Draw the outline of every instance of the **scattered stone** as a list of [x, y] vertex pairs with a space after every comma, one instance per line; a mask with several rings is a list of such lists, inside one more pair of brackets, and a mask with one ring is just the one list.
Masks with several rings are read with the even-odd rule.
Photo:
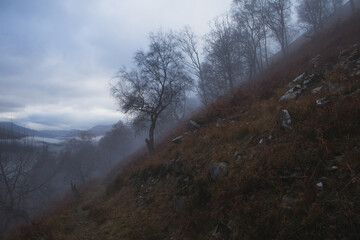
[[303, 79], [304, 78], [306, 73], [305, 72], [303, 73], [298, 76], [293, 80], [292, 79], [292, 83], [295, 83]]
[[291, 124], [291, 117], [288, 111], [289, 110], [284, 109], [284, 111], [283, 109], [281, 115], [280, 119], [281, 125], [285, 130], [290, 130], [292, 129]]
[[219, 179], [219, 178], [224, 176], [228, 174], [227, 173], [228, 168], [227, 163], [223, 162], [218, 162], [220, 163], [213, 163], [210, 168], [209, 171], [211, 179], [215, 181]]
[[262, 144], [263, 143], [263, 139], [260, 139], [259, 144]]
[[320, 87], [315, 88], [310, 92], [313, 94], [315, 94], [321, 91], [323, 87], [324, 86], [320, 86]]
[[338, 167], [335, 165], [328, 168], [329, 171], [334, 171], [338, 170]]
[[238, 161], [241, 159], [241, 155], [236, 151], [234, 154], [234, 158], [237, 162]]
[[225, 122], [225, 119], [218, 118], [216, 123], [216, 127], [220, 127], [222, 124], [223, 123]]
[[178, 144], [182, 142], [182, 139], [185, 137], [182, 135], [180, 136], [179, 136], [173, 139], [172, 142], [176, 144]]
[[357, 65], [357, 61], [353, 61], [355, 60], [351, 61], [348, 61], [347, 66], [349, 69], [353, 69], [354, 70], [355, 69], [356, 71]]
[[201, 127], [198, 123], [193, 120], [190, 120], [189, 123], [189, 129], [192, 130], [196, 130], [200, 128]]
[[178, 144], [182, 142], [183, 138], [184, 138], [192, 133], [192, 131], [188, 131], [190, 132], [187, 132], [184, 134], [177, 137], [172, 140], [173, 143]]
[[340, 61], [345, 61], [349, 55], [350, 53], [350, 51], [346, 49], [345, 49], [341, 51], [338, 58], [339, 58]]
[[285, 93], [280, 99], [279, 101], [281, 102], [282, 101], [286, 101], [294, 99], [299, 95], [301, 94], [301, 90], [295, 86], [296, 87], [292, 88]]
[[360, 59], [360, 49], [354, 49], [356, 50], [352, 51], [347, 59], [347, 61], [355, 61], [359, 59]]
[[331, 100], [329, 97], [326, 97], [316, 100], [316, 104], [319, 105], [324, 105], [332, 101]]
[[316, 187], [320, 190], [324, 189], [323, 188], [323, 184], [320, 180], [320, 182], [316, 183]]
[[315, 68], [317, 68], [319, 63], [319, 61], [321, 57], [321, 55], [317, 55], [317, 56], [312, 59], [311, 58], [310, 64]]
[[299, 177], [301, 175], [298, 173], [292, 173], [291, 175], [285, 176], [280, 176], [281, 181], [282, 180], [286, 180], [295, 179]]

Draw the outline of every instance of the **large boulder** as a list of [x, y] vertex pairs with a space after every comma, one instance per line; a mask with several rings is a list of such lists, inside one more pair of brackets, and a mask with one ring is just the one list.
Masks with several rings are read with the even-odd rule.
[[288, 111], [289, 110], [283, 109], [281, 115], [280, 120], [282, 128], [289, 131], [290, 130], [292, 129], [291, 122], [292, 122], [291, 117]]
[[220, 163], [213, 163], [210, 167], [209, 171], [211, 179], [215, 181], [224, 176], [227, 175], [228, 170], [228, 166], [227, 163], [223, 162], [218, 162]]

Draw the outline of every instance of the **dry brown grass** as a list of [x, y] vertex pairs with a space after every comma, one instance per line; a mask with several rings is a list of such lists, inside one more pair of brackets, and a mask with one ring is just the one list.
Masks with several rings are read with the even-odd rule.
[[[205, 123], [197, 133], [187, 136], [181, 144], [171, 144], [171, 138], [187, 131], [185, 123], [161, 140], [156, 148], [157, 153], [151, 158], [144, 152], [134, 154], [125, 165], [119, 166], [121, 172], [107, 187], [106, 193], [87, 202], [87, 194], [83, 195], [83, 201], [65, 206], [37, 221], [29, 227], [18, 230], [6, 239], [75, 239], [83, 228], [76, 227], [79, 219], [92, 228], [96, 239], [171, 239], [209, 239], [215, 226], [230, 226], [221, 231], [229, 239], [355, 239], [360, 237], [360, 176], [360, 131], [360, 93], [354, 91], [360, 88], [360, 77], [350, 77], [350, 71], [339, 64], [325, 74], [324, 78], [314, 83], [299, 98], [281, 104], [277, 101], [287, 89], [287, 83], [303, 72], [314, 72], [308, 61], [321, 53], [320, 68], [330, 61], [335, 61], [341, 49], [349, 48], [360, 39], [360, 18], [359, 14], [342, 25], [338, 25], [324, 32], [257, 78], [254, 82], [246, 84], [228, 94], [195, 115]], [[211, 181], [208, 168], [215, 162], [227, 162], [229, 173], [218, 181]], [[182, 158], [179, 176], [171, 172], [161, 176], [161, 170], [165, 163], [178, 157]], [[281, 130], [279, 119], [280, 113], [283, 108], [288, 109], [293, 119], [293, 131]], [[342, 91], [333, 92], [326, 90], [311, 95], [311, 89], [326, 83], [336, 83], [343, 87]], [[174, 210], [174, 201], [181, 196], [187, 196], [182, 210]], [[326, 96], [332, 97], [333, 101], [323, 106], [317, 106], [315, 100]], [[323, 189], [317, 189], [316, 184], [323, 181]], [[233, 158], [236, 151], [241, 158]], [[181, 176], [188, 177], [187, 181], [181, 180]], [[328, 170], [335, 165], [337, 170]], [[297, 177], [291, 177], [295, 172]]]

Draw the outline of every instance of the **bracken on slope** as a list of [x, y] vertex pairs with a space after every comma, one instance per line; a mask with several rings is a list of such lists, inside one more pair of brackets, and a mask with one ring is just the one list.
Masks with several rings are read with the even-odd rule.
[[[175, 133], [159, 142], [153, 157], [138, 153], [127, 160], [127, 164], [110, 184], [100, 182], [88, 183], [93, 186], [82, 190], [81, 196], [54, 209], [27, 226], [15, 229], [6, 239], [224, 239], [360, 239], [360, 38], [360, 15], [358, 11], [353, 17], [322, 32], [288, 56], [272, 66], [259, 77], [222, 97], [192, 118], [197, 124], [179, 126]], [[188, 132], [174, 143], [170, 140], [186, 132]]]

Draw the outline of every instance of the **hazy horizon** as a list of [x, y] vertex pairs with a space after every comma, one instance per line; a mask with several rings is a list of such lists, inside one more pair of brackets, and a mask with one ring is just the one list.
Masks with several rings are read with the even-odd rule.
[[118, 69], [123, 65], [131, 67], [133, 54], [139, 49], [146, 48], [149, 32], [165, 29], [179, 30], [186, 25], [190, 25], [197, 34], [202, 36], [209, 31], [209, 22], [217, 16], [229, 10], [232, 0], [221, 1], [217, 0], [207, 1], [203, 0], [193, 1], [171, 1], [159, 0], [148, 2], [138, 0], [134, 1], [117, 1], [113, 0], [101, 1], [47, 1], [43, 0], [34, 2], [16, 0], [12, 1], [5, 0], [0, 3], [1, 20], [0, 29], [2, 36], [0, 40], [0, 121], [11, 121], [25, 127], [37, 130], [57, 130], [84, 129], [103, 124], [108, 125], [116, 123], [120, 119], [126, 121], [127, 117], [118, 111], [115, 101], [110, 97], [109, 82]]

